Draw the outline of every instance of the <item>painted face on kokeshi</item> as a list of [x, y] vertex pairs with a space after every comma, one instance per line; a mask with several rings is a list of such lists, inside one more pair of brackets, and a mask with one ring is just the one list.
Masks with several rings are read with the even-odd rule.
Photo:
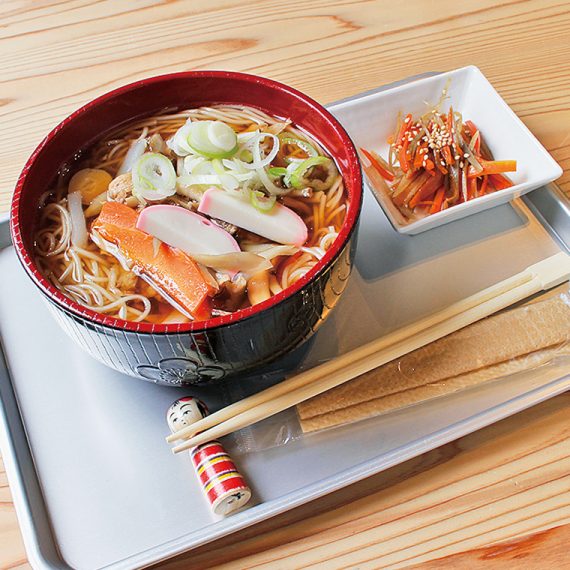
[[[202, 488], [214, 513], [218, 515], [227, 515], [245, 505], [251, 497], [251, 492], [244, 479], [238, 471], [236, 465], [218, 441], [213, 441], [196, 447], [190, 451], [191, 459]], [[204, 402], [191, 397], [184, 397], [174, 402], [167, 411], [167, 420], [170, 430], [174, 433], [198, 421], [209, 414]]]
[[174, 402], [167, 411], [167, 421], [172, 434], [202, 419], [209, 414], [206, 405], [201, 401], [195, 398], [189, 397], [184, 397]]

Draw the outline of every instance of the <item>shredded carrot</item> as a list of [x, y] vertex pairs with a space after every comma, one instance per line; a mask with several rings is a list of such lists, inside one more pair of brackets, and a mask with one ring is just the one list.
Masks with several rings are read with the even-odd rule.
[[468, 175], [472, 177], [479, 177], [483, 175], [495, 174], [499, 174], [507, 172], [511, 172], [516, 171], [517, 167], [517, 163], [513, 160], [495, 161], [489, 161], [481, 159], [480, 162], [483, 168], [481, 172], [477, 172], [471, 167]]
[[513, 186], [513, 183], [511, 181], [501, 174], [490, 174], [489, 177], [493, 183], [493, 184], [497, 190], [508, 188]]
[[379, 173], [383, 178], [390, 182], [394, 181], [395, 177], [393, 173], [381, 163], [380, 158], [375, 152], [366, 150], [361, 148], [362, 153], [366, 156], [372, 165]]
[[443, 202], [445, 195], [445, 187], [441, 186], [443, 187], [440, 187], [436, 194], [432, 205], [429, 211], [430, 214], [438, 212], [441, 210]]
[[429, 179], [420, 187], [412, 198], [409, 202], [408, 206], [413, 209], [421, 202], [433, 196], [433, 195], [439, 187], [441, 185], [442, 177], [440, 174]]
[[403, 172], [406, 173], [410, 170], [410, 166], [408, 162], [407, 155], [407, 151], [409, 142], [407, 138], [406, 138], [399, 152], [399, 158], [400, 166]]
[[[401, 121], [400, 114], [395, 132], [389, 137], [390, 149], [388, 162], [371, 151], [362, 150], [363, 155], [367, 156], [376, 171], [388, 182], [384, 191], [388, 193], [394, 203], [406, 217], [410, 217], [410, 209], [421, 215], [435, 213], [457, 204], [512, 186], [512, 182], [503, 173], [516, 171], [517, 163], [513, 160], [494, 160], [477, 126], [471, 120], [461, 121], [451, 106], [444, 114], [437, 108], [415, 120], [409, 113]], [[482, 167], [473, 167], [479, 163]]]
[[449, 165], [453, 164], [454, 162], [449, 146], [447, 146], [447, 145], [443, 147], [442, 152], [446, 162]]

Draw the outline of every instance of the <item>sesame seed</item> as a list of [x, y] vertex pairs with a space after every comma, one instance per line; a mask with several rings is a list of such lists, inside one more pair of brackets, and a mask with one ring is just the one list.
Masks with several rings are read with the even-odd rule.
[[404, 120], [405, 123], [408, 123], [410, 121], [410, 117], [406, 117]]
[[461, 158], [460, 155], [455, 155], [454, 158], [455, 160], [459, 160]]
[[462, 160], [459, 165], [461, 169], [462, 168], [464, 167], [464, 163]]
[[469, 156], [469, 154], [468, 153], [464, 153], [463, 156], [464, 158], [468, 158]]

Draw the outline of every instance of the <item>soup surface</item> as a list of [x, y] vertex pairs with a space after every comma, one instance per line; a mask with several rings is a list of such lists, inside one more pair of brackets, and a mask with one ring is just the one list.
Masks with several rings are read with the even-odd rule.
[[93, 310], [130, 321], [167, 324], [202, 320], [229, 313], [260, 303], [293, 284], [315, 265], [335, 241], [344, 219], [347, 203], [343, 181], [333, 160], [318, 143], [287, 120], [275, 118], [257, 109], [239, 106], [213, 106], [154, 116], [125, 126], [95, 144], [43, 197], [35, 241], [36, 258], [44, 275], [69, 298]]

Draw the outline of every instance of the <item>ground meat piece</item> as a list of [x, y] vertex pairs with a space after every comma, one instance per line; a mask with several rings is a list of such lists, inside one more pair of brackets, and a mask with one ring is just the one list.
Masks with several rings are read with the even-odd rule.
[[117, 287], [121, 290], [125, 292], [133, 292], [135, 289], [137, 281], [137, 277], [134, 273], [126, 271], [121, 271], [121, 272], [117, 280]]
[[128, 197], [132, 196], [133, 192], [133, 185], [131, 173], [129, 172], [117, 177], [110, 182], [108, 189], [108, 200], [122, 203], [126, 202]]
[[228, 222], [218, 219], [215, 218], [211, 218], [211, 221], [232, 235], [236, 234], [238, 230], [237, 226]]

